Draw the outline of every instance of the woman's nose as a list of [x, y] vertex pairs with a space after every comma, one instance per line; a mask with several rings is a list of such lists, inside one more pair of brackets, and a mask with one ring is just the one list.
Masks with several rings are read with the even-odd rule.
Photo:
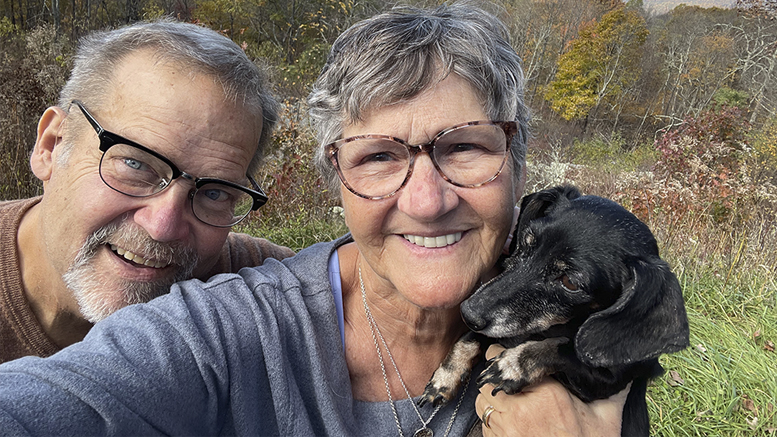
[[427, 153], [419, 153], [416, 157], [411, 176], [407, 183], [399, 192], [398, 206], [401, 211], [410, 216], [423, 221], [431, 221], [445, 214], [455, 208], [458, 204], [458, 198], [453, 185], [446, 181], [438, 171]]

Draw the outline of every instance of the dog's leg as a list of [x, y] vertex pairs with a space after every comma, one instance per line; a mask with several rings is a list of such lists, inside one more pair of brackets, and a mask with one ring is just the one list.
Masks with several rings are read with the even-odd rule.
[[455, 397], [463, 383], [471, 372], [481, 352], [481, 345], [477, 334], [469, 332], [458, 340], [439, 368], [435, 372], [427, 385], [419, 403], [421, 406], [430, 401], [435, 406], [447, 403]]
[[559, 352], [559, 346], [568, 343], [570, 339], [563, 337], [557, 337], [536, 341], [527, 341], [515, 347], [507, 349], [497, 356], [493, 358], [478, 379], [478, 383], [481, 387], [485, 384], [494, 384], [493, 394], [502, 391], [508, 394], [518, 393], [527, 386], [540, 381], [544, 376], [554, 373], [565, 359]]

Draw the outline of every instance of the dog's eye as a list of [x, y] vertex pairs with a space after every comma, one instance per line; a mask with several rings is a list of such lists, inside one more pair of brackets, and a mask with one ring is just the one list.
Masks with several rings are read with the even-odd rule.
[[572, 282], [568, 276], [568, 275], [564, 274], [558, 278], [558, 281], [560, 281], [563, 287], [567, 289], [569, 291], [575, 292], [580, 290], [580, 287], [576, 284]]

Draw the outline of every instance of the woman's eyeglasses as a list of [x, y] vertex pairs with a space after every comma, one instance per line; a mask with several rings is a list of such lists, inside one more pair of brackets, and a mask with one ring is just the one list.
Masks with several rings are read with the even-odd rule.
[[515, 121], [474, 121], [454, 126], [438, 133], [428, 144], [410, 145], [401, 139], [385, 135], [373, 134], [353, 136], [336, 141], [326, 146], [328, 155], [345, 187], [355, 195], [369, 199], [378, 200], [392, 196], [404, 186], [411, 176], [415, 158], [419, 152], [428, 153], [439, 174], [451, 184], [462, 187], [479, 187], [496, 179], [503, 169], [508, 158], [510, 143], [518, 128]]

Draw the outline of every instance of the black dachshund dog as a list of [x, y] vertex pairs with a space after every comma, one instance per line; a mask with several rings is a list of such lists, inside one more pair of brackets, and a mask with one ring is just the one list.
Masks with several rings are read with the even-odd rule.
[[478, 381], [479, 385], [494, 384], [494, 390], [514, 394], [550, 374], [572, 393], [585, 402], [611, 397], [632, 383], [622, 416], [622, 435], [649, 435], [649, 422], [645, 397], [648, 381], [662, 374], [663, 369], [658, 360], [659, 355], [685, 349], [689, 343], [689, 328], [680, 285], [667, 263], [660, 258], [656, 240], [646, 225], [617, 203], [597, 196], [582, 196], [573, 186], [561, 186], [524, 196], [508, 258], [503, 258], [501, 274], [481, 287], [460, 306], [463, 317], [472, 332], [465, 335], [454, 348], [428, 384], [422, 402], [444, 403], [452, 399], [479, 358], [483, 345], [495, 340], [508, 349], [488, 362]]

